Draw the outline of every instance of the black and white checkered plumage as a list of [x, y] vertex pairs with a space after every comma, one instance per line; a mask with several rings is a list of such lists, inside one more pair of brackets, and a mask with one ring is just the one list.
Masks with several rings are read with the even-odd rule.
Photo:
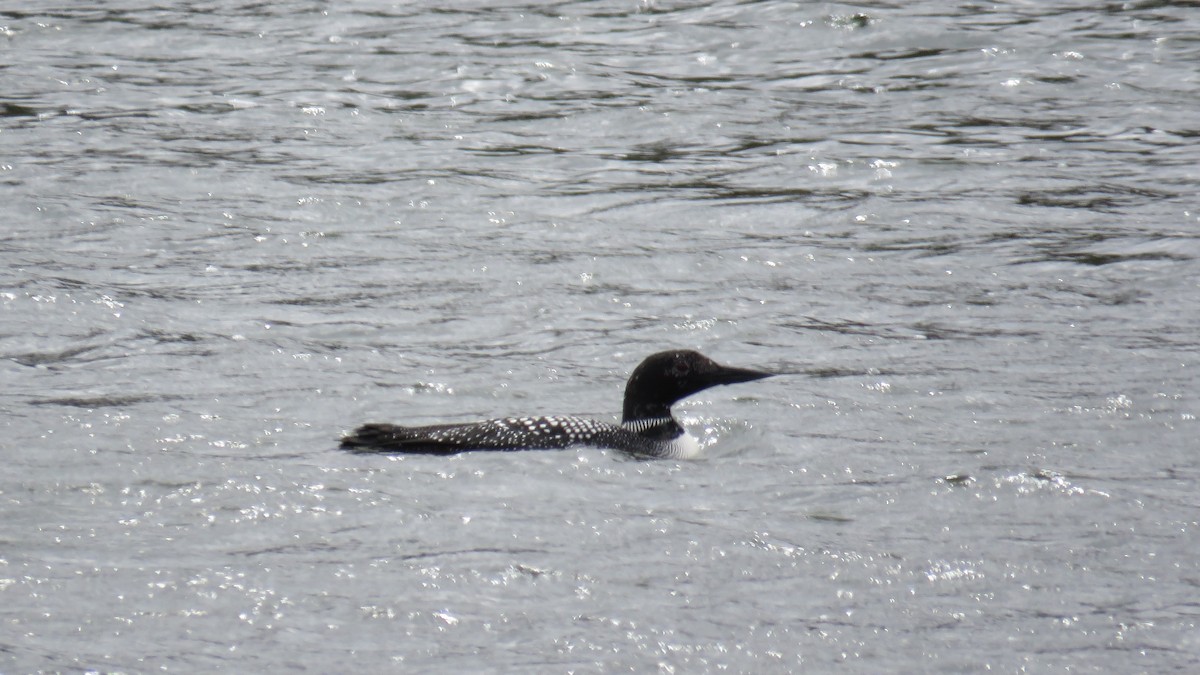
[[681, 459], [696, 456], [700, 446], [671, 415], [670, 406], [683, 397], [713, 386], [762, 379], [770, 373], [722, 366], [694, 351], [681, 350], [657, 353], [647, 358], [635, 369], [626, 386], [622, 424], [617, 425], [575, 416], [512, 417], [469, 423], [410, 427], [376, 423], [362, 426], [342, 440], [342, 447], [359, 452], [382, 452], [428, 454], [451, 454], [475, 450], [539, 450], [586, 446], [615, 449], [637, 456]]

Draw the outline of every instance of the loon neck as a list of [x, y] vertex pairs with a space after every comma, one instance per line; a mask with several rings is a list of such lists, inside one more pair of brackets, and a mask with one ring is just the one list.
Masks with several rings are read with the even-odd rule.
[[677, 420], [670, 416], [668, 411], [668, 416], [662, 417], [643, 418], [632, 420], [626, 420], [622, 421], [622, 427], [646, 438], [657, 440], [672, 440], [684, 434], [685, 430]]
[[655, 403], [634, 401], [627, 396], [624, 405], [622, 420], [622, 426], [637, 425], [660, 423], [664, 421], [673, 421], [670, 404]]

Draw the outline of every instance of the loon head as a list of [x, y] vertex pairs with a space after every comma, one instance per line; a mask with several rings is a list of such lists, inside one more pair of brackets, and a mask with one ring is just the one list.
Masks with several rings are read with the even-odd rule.
[[673, 350], [656, 353], [648, 357], [633, 371], [626, 385], [622, 423], [645, 419], [670, 418], [670, 406], [684, 397], [714, 386], [751, 381], [769, 377], [772, 373], [721, 365], [695, 351], [687, 350]]

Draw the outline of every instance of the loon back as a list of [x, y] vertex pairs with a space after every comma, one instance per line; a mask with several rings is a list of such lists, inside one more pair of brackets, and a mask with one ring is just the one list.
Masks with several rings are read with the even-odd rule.
[[459, 424], [443, 424], [413, 427], [376, 423], [364, 425], [341, 439], [341, 447], [358, 452], [383, 452], [445, 455], [474, 450], [513, 450], [562, 449], [580, 445], [614, 449], [638, 456], [669, 458], [690, 458], [699, 452], [699, 445], [671, 415], [670, 406], [682, 398], [713, 386], [767, 378], [771, 373], [723, 366], [692, 350], [677, 350], [657, 353], [645, 359], [632, 373], [626, 386], [622, 424], [616, 425], [575, 416], [514, 417]]
[[660, 420], [660, 433], [641, 432], [635, 427], [615, 425], [577, 416], [543, 416], [494, 419], [471, 423], [430, 425], [411, 427], [378, 423], [362, 425], [352, 434], [342, 439], [342, 447], [356, 452], [387, 452], [412, 454], [448, 455], [474, 450], [514, 451], [519, 450], [546, 450], [585, 446], [616, 449], [638, 456], [689, 458], [699, 451], [698, 445], [693, 449], [687, 441], [682, 427], [668, 428], [675, 425], [673, 420]]

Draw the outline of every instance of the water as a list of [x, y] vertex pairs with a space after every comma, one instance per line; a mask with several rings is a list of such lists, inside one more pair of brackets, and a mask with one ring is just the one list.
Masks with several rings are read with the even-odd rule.
[[[0, 343], [5, 474], [0, 480], [0, 670], [540, 672], [1191, 672], [1200, 665], [1197, 541], [1198, 177], [1200, 22], [1189, 3], [874, 4], [593, 2], [507, 6], [459, 3], [443, 10], [390, 2], [260, 4], [218, 0], [206, 3], [21, 4], [0, 9], [5, 49], [0, 135]], [[601, 450], [399, 458], [348, 455], [335, 447], [339, 435], [362, 421], [428, 422], [553, 411], [615, 419], [626, 375], [649, 352], [694, 347], [723, 362], [796, 374], [701, 393], [677, 409], [709, 447], [699, 462], [637, 462]]]

